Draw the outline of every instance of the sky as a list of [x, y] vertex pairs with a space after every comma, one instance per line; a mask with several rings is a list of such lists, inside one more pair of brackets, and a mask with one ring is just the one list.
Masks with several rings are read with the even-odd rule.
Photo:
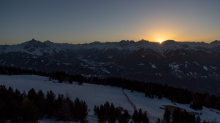
[[220, 0], [0, 0], [0, 45], [9, 44], [16, 44], [31, 40], [33, 38], [40, 41], [44, 41], [49, 40], [56, 43], [70, 43], [75, 44], [90, 43], [95, 41], [106, 42], [114, 42], [122, 40], [132, 40], [137, 41], [143, 39], [150, 41], [156, 41], [158, 42], [166, 40], [185, 41], [203, 41], [208, 43], [215, 40], [220, 40]]

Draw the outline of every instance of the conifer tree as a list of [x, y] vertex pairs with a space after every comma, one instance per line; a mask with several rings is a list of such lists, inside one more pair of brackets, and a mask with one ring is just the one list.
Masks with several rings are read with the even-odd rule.
[[0, 122], [4, 123], [4, 121], [5, 123], [8, 118], [7, 107], [7, 106], [4, 102], [0, 102]]
[[36, 109], [35, 107], [30, 100], [26, 98], [22, 103], [21, 112], [20, 112], [21, 114], [20, 115], [22, 119], [21, 118], [21, 122], [30, 122], [37, 123], [38, 121], [39, 115], [37, 114], [39, 114]]
[[218, 109], [219, 111], [220, 109], [220, 99], [218, 99], [218, 102], [217, 100], [214, 106], [214, 108]]
[[161, 123], [159, 117], [156, 122], [157, 123]]
[[101, 123], [105, 123], [106, 122], [105, 117], [105, 116], [104, 112], [105, 114], [104, 107], [102, 104], [100, 107], [100, 109], [98, 113], [98, 122]]
[[36, 108], [38, 109], [41, 119], [42, 118], [45, 116], [46, 112], [46, 105], [45, 96], [43, 92], [41, 91], [43, 90], [39, 90], [37, 94], [38, 99], [37, 100], [35, 104], [36, 104]]
[[79, 119], [81, 123], [87, 123], [88, 107], [85, 101], [81, 101], [81, 107], [80, 114], [80, 118]]
[[136, 119], [139, 119], [135, 122], [141, 122], [143, 119], [143, 113], [141, 107], [138, 112], [138, 118]]
[[97, 111], [98, 111], [96, 106], [95, 104], [93, 111], [94, 111], [94, 115], [97, 115]]
[[180, 119], [179, 115], [180, 117], [180, 112], [181, 112], [179, 108], [175, 108], [172, 115], [172, 123], [178, 122], [178, 120]]
[[53, 117], [54, 113], [54, 110], [55, 106], [54, 108], [55, 100], [55, 94], [51, 91], [49, 92], [47, 92], [46, 99], [46, 107], [47, 111], [46, 109], [47, 113], [47, 117], [49, 118]]
[[201, 123], [201, 119], [200, 116], [197, 116], [196, 121], [196, 123]]
[[142, 121], [144, 122], [142, 123], [149, 123], [149, 120], [146, 110], [143, 115]]
[[36, 92], [35, 91], [33, 87], [32, 89], [28, 91], [28, 99], [33, 102], [36, 102], [37, 98]]
[[135, 110], [132, 116], [132, 118], [135, 123], [139, 121], [138, 117], [139, 119], [138, 114], [137, 110]]
[[127, 110], [125, 110], [123, 115], [124, 121], [123, 119], [124, 123], [128, 123], [128, 122], [130, 118], [130, 116]]
[[57, 112], [56, 116], [58, 119], [56, 120], [66, 121], [70, 120], [70, 119], [72, 115], [70, 109], [70, 104], [67, 102], [69, 101], [63, 100], [61, 106]]
[[111, 123], [115, 123], [117, 119], [116, 117], [116, 113], [115, 108], [113, 103], [111, 103], [111, 105], [109, 109], [109, 117], [108, 122]]
[[170, 117], [171, 113], [166, 107], [165, 112], [163, 117], [163, 121], [166, 123], [170, 123]]

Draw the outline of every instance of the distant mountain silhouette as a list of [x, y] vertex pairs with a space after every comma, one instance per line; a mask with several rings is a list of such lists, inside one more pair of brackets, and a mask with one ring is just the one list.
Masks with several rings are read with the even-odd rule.
[[0, 45], [0, 65], [11, 66], [50, 72], [55, 71], [64, 71], [71, 74], [82, 74], [85, 76], [97, 76], [101, 77], [110, 76], [123, 77], [131, 79], [136, 79], [138, 80], [155, 82], [172, 85], [178, 87], [184, 87], [198, 91], [203, 91], [201, 92], [209, 91], [216, 94], [220, 94], [220, 85], [218, 84], [220, 80], [220, 41], [214, 41], [210, 43], [198, 42], [177, 42], [173, 40], [168, 40], [161, 43], [142, 40], [135, 42], [136, 41], [123, 40], [119, 42], [107, 42], [103, 43], [99, 42], [95, 42], [87, 44], [80, 44], [54, 43], [50, 41], [41, 42], [34, 39], [17, 45]]

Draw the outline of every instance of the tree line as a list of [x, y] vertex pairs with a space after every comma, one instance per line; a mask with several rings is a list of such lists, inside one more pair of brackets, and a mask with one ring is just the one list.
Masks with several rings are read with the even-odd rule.
[[55, 94], [51, 91], [47, 91], [46, 96], [40, 89], [37, 93], [32, 87], [26, 94], [24, 90], [22, 93], [18, 90], [17, 89], [13, 90], [10, 86], [8, 89], [3, 85], [0, 85], [0, 122], [5, 123], [5, 122], [20, 123], [32, 122], [33, 123], [38, 123], [38, 120], [44, 118], [51, 118], [62, 121], [74, 121], [83, 123], [87, 123], [88, 107], [85, 101], [80, 100], [77, 98], [73, 101], [68, 97], [64, 97], [64, 95], [60, 94], [59, 93], [57, 99]]
[[[84, 123], [88, 122], [87, 118], [88, 114], [88, 108], [85, 101], [81, 101], [77, 98], [73, 101], [67, 96], [65, 97], [60, 93], [56, 99], [56, 95], [51, 91], [47, 91], [46, 96], [40, 89], [37, 93], [33, 88], [29, 90], [27, 94], [23, 90], [22, 94], [18, 89], [13, 90], [10, 86], [8, 89], [3, 85], [0, 85], [0, 122], [25, 123], [27, 122], [38, 123], [38, 120], [45, 118], [51, 118], [55, 119], [59, 121], [74, 121]], [[142, 109], [136, 110], [134, 112], [131, 116], [126, 109], [125, 111], [122, 107], [115, 107], [113, 103], [106, 102], [104, 105], [94, 106], [94, 113], [98, 118], [98, 123], [115, 123], [116, 121], [120, 123], [127, 123], [131, 122], [138, 123], [142, 122], [143, 123], [149, 123], [149, 119], [146, 111], [143, 112]], [[166, 108], [164, 113], [163, 120], [158, 119], [156, 123], [210, 123], [209, 121], [205, 121], [201, 122], [200, 116], [195, 117], [195, 114], [191, 114], [185, 110], [182, 111], [178, 108], [174, 109], [173, 114]], [[210, 122], [213, 123], [215, 122]]]
[[[57, 120], [66, 121], [71, 121], [87, 122], [88, 109], [85, 101], [80, 101], [77, 97], [73, 102], [69, 97], [65, 97], [60, 93], [57, 98], [55, 94], [51, 91], [47, 91], [46, 96], [40, 89], [37, 93], [33, 88], [26, 94], [23, 90], [22, 94], [18, 89], [13, 90], [10, 86], [8, 89], [2, 84], [0, 87], [0, 122], [4, 122], [9, 121], [18, 123], [21, 122], [38, 122], [39, 119], [46, 118], [53, 118]], [[183, 103], [190, 103], [191, 108], [197, 109], [201, 109], [202, 106], [211, 107], [218, 107], [215, 109], [219, 109], [218, 104], [219, 97], [212, 95], [211, 96], [207, 93], [194, 93], [185, 89], [178, 88], [168, 87], [168, 85], [164, 85], [148, 82], [150, 83], [141, 82], [134, 80], [130, 80], [123, 78], [117, 78], [113, 77], [103, 78], [94, 77], [86, 78], [81, 75], [69, 75], [63, 72], [58, 72], [46, 73], [22, 69], [18, 68], [8, 67], [4, 67], [0, 66], [0, 74], [15, 75], [20, 75], [13, 73], [28, 74], [32, 75], [32, 74], [44, 76], [48, 76], [50, 80], [56, 79], [60, 82], [66, 82], [71, 83], [77, 81], [80, 85], [84, 82], [94, 84], [100, 84], [121, 87], [124, 89], [131, 89], [129, 90], [134, 91], [144, 92], [146, 97], [153, 98], [159, 98], [166, 97], [170, 99], [174, 102]], [[140, 109], [135, 111], [131, 116], [127, 110], [121, 110], [119, 107], [115, 108], [113, 103], [106, 102], [104, 105], [96, 106], [94, 108], [94, 113], [98, 118], [98, 122], [103, 123], [107, 121], [111, 123], [117, 122], [116, 120], [120, 123], [128, 123], [130, 118], [135, 123], [139, 122], [148, 123], [149, 119], [146, 112], [144, 112]], [[158, 119], [156, 123], [186, 123], [184, 122], [193, 123], [210, 123], [207, 121], [201, 121], [200, 117], [180, 109], [176, 108], [172, 113], [167, 109], [166, 109], [162, 120]]]
[[142, 113], [142, 109], [139, 109], [139, 111], [135, 110], [132, 116], [129, 114], [127, 110], [125, 110], [121, 107], [115, 107], [113, 103], [109, 104], [111, 103], [107, 102], [103, 105], [97, 106], [95, 104], [94, 109], [94, 115], [98, 116], [98, 122], [101, 123], [106, 123], [108, 120], [108, 123], [115, 123], [117, 120], [120, 123], [129, 123], [129, 121], [131, 118], [133, 122], [137, 123], [141, 122], [145, 123], [149, 123], [149, 119], [146, 112], [147, 111], [143, 112]]
[[190, 104], [190, 107], [196, 110], [202, 109], [203, 106], [220, 110], [220, 96], [212, 95], [214, 94], [204, 93], [195, 93], [187, 89], [170, 87], [166, 84], [164, 85], [156, 83], [139, 81], [135, 80], [131, 80], [124, 78], [108, 77], [104, 78], [94, 77], [85, 77], [81, 75], [70, 75], [64, 72], [55, 72], [47, 73], [39, 71], [22, 69], [13, 67], [0, 66], [0, 74], [15, 75], [27, 74], [32, 75], [32, 74], [37, 75], [46, 76], [50, 78], [50, 80], [58, 80], [58, 82], [66, 82], [70, 83], [77, 82], [80, 84], [85, 83], [109, 85], [123, 88], [124, 89], [128, 89], [132, 91], [136, 91], [145, 93], [145, 96], [151, 98], [157, 98], [162, 99], [160, 98], [165, 97], [171, 100], [175, 103], [188, 104]]
[[156, 123], [217, 123], [216, 119], [213, 120], [215, 121], [208, 122], [210, 121], [203, 120], [203, 122], [198, 114], [197, 118], [194, 113], [190, 113], [185, 110], [183, 110], [179, 108], [175, 108], [171, 114], [171, 111], [167, 108], [166, 107], [165, 112], [163, 116], [163, 120], [161, 120], [158, 118]]

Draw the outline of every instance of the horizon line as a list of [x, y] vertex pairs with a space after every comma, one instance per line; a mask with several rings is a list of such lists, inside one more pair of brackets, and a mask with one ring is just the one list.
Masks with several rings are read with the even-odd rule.
[[63, 43], [59, 42], [55, 42], [48, 40], [43, 41], [37, 40], [33, 38], [31, 40], [22, 42], [21, 43], [13, 44], [0, 44], [1, 45], [15, 45], [22, 44], [26, 42], [33, 41], [38, 41], [43, 43], [48, 41], [53, 43], [64, 44], [71, 44], [75, 45], [82, 44], [89, 44], [97, 42], [102, 43], [107, 43], [120, 42], [124, 41], [135, 42], [145, 41], [151, 43], [162, 43], [168, 41], [180, 42], [185, 43], [204, 43], [209, 44], [216, 41], [220, 41], [220, 40], [218, 40], [210, 41], [209, 43], [204, 41], [177, 41], [172, 39], [168, 39], [163, 41], [153, 41], [142, 39], [137, 41], [133, 40], [124, 39], [119, 41], [94, 41], [86, 43], [67, 43], [69, 42]]

